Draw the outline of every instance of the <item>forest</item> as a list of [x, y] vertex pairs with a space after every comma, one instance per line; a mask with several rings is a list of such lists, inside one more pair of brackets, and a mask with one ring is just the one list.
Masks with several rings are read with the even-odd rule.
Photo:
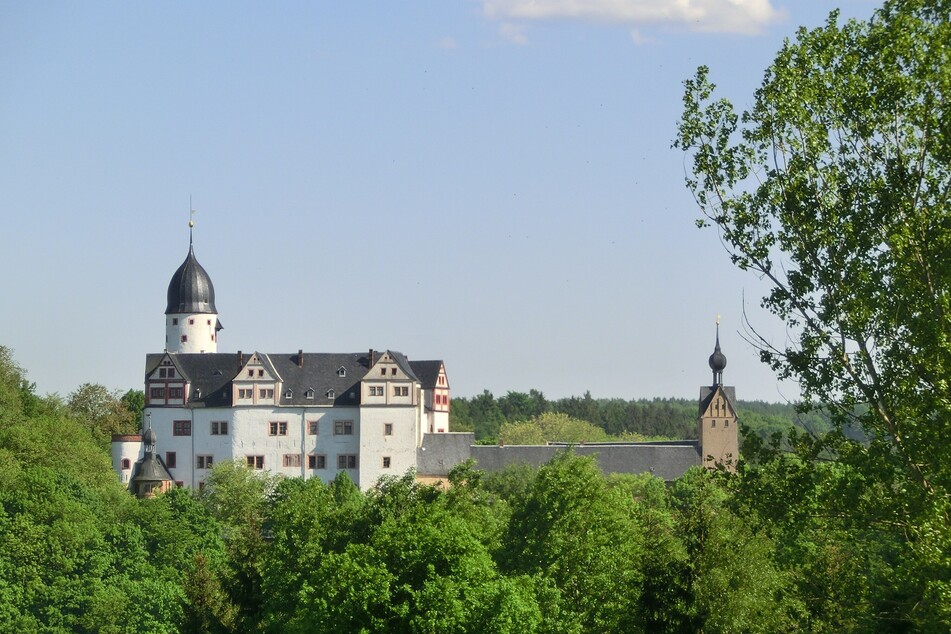
[[[596, 399], [589, 393], [550, 401], [538, 390], [532, 389], [527, 393], [510, 391], [498, 398], [487, 390], [472, 398], [459, 397], [451, 399], [450, 429], [454, 431], [473, 431], [478, 442], [493, 443], [501, 440], [508, 444], [528, 444], [532, 442], [559, 441], [567, 442], [621, 440], [695, 439], [697, 435], [698, 400], [666, 398], [627, 400], [618, 398]], [[817, 436], [832, 430], [830, 418], [819, 408], [804, 408], [796, 403], [772, 403], [740, 400], [737, 404], [737, 416], [748, 432], [765, 440], [797, 430]], [[547, 435], [540, 425], [561, 421], [556, 435]]]
[[649, 475], [604, 477], [592, 460], [565, 452], [540, 469], [516, 468], [489, 475], [464, 465], [450, 474], [448, 488], [417, 484], [413, 474], [382, 480], [377, 488], [363, 493], [343, 474], [328, 486], [319, 480], [276, 479], [234, 463], [217, 464], [203, 492], [174, 489], [153, 499], [137, 499], [121, 486], [111, 466], [101, 425], [124, 417], [121, 407], [91, 408], [77, 397], [95, 391], [85, 386], [66, 399], [38, 396], [8, 349], [0, 347], [0, 632], [283, 632], [362, 631], [465, 632], [659, 632], [890, 631], [913, 628], [940, 616], [921, 604], [916, 562], [898, 532], [873, 524], [856, 531], [851, 516], [835, 506], [839, 488], [850, 485], [863, 498], [849, 471], [831, 463], [794, 461], [756, 440], [746, 443], [749, 459], [736, 474], [692, 470], [671, 486]]

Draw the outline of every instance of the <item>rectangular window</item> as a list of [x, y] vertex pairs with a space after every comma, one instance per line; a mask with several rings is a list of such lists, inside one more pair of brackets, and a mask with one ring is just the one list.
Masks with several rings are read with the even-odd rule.
[[189, 320], [189, 325], [194, 325], [194, 320], [195, 319], [191, 318]]
[[391, 423], [385, 423], [384, 426], [384, 435], [389, 436], [393, 434], [393, 424]]
[[259, 398], [264, 399], [273, 399], [274, 395], [274, 389], [263, 389], [263, 388], [259, 390]]
[[191, 436], [191, 420], [177, 420], [173, 422], [173, 436]]
[[394, 386], [393, 396], [408, 396], [408, 386]]
[[165, 397], [165, 387], [152, 387], [150, 390], [150, 399], [155, 400], [163, 400]]
[[386, 375], [386, 368], [384, 367], [385, 368], [381, 368], [381, 375], [384, 376]]
[[184, 481], [175, 481], [175, 486], [178, 488], [183, 488], [184, 486]]
[[334, 435], [353, 435], [353, 421], [335, 421], [334, 425]]
[[318, 435], [319, 429], [319, 421], [308, 421], [308, 435]]
[[166, 452], [165, 460], [165, 464], [167, 468], [176, 468], [177, 464], [177, 457], [176, 452]]
[[260, 470], [264, 468], [264, 455], [247, 455], [246, 458], [248, 467], [253, 469]]
[[213, 455], [196, 455], [196, 469], [208, 469], [212, 468], [213, 462]]
[[238, 391], [238, 399], [251, 399], [253, 394], [252, 389], [248, 389], [240, 388]]
[[258, 377], [263, 377], [264, 375], [264, 371], [263, 369], [259, 369], [258, 372]]
[[338, 460], [337, 469], [353, 469], [357, 468], [357, 455], [353, 454], [340, 454], [338, 456]]
[[253, 377], [254, 376], [254, 372], [253, 369], [249, 369], [248, 371], [248, 375], [249, 377]]
[[288, 429], [288, 423], [284, 421], [278, 422], [269, 422], [269, 436], [286, 436]]
[[179, 322], [178, 318], [172, 318], [172, 325], [173, 325], [177, 326]]
[[382, 459], [382, 468], [387, 469], [391, 468], [391, 458], [388, 456], [384, 456]]
[[301, 467], [301, 458], [300, 454], [283, 454], [283, 467]]
[[326, 455], [308, 455], [308, 467], [311, 469], [326, 469]]
[[211, 435], [228, 435], [228, 421], [211, 421]]
[[162, 378], [166, 378], [167, 376], [166, 372], [168, 371], [164, 368], [160, 368], [159, 371], [159, 377]]
[[187, 342], [187, 335], [182, 335], [181, 338], [181, 342], [183, 343]]
[[168, 395], [170, 399], [182, 399], [184, 394], [183, 393], [183, 388], [179, 387], [175, 388], [168, 388]]

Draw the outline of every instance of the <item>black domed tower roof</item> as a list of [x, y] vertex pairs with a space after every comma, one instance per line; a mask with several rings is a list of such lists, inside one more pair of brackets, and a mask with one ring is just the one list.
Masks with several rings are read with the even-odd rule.
[[713, 385], [722, 385], [722, 375], [723, 371], [727, 365], [727, 358], [721, 351], [719, 339], [719, 318], [717, 324], [716, 342], [714, 351], [709, 358], [709, 365], [713, 372]]
[[195, 256], [191, 239], [190, 240], [189, 251], [185, 260], [173, 275], [168, 287], [167, 298], [167, 308], [164, 314], [199, 314], [203, 313], [217, 314], [214, 288], [211, 280], [204, 268], [200, 265]]

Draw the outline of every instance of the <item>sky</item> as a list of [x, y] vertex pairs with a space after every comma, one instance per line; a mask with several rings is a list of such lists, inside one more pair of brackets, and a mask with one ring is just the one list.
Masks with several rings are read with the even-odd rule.
[[566, 0], [421, 0], [409, 2], [97, 2], [0, 2], [0, 266], [0, 338], [41, 394], [68, 394], [87, 381], [123, 391], [142, 387], [145, 353], [163, 350], [167, 283], [187, 254], [189, 209], [195, 209], [194, 252], [213, 280], [221, 323], [219, 351], [312, 352], [402, 351], [411, 359], [443, 359], [455, 397], [536, 389], [553, 399], [590, 392], [595, 398], [695, 397], [712, 376], [707, 364], [720, 314], [720, 341], [729, 362], [723, 377], [741, 399], [783, 402], [798, 398], [795, 384], [779, 383], [744, 337], [743, 311], [757, 330], [781, 346], [788, 336], [781, 323], [757, 307], [766, 285], [753, 275], [733, 269], [714, 229], [696, 229], [698, 210], [684, 183], [686, 158], [671, 146], [681, 108], [682, 84], [702, 63], [737, 108], [748, 107], [770, 61], [797, 26], [818, 27], [836, 5], [845, 17], [868, 18], [877, 4], [867, 0]]

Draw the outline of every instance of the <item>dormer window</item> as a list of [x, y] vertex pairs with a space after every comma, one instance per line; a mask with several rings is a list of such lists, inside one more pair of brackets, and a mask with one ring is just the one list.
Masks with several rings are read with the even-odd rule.
[[311, 389], [308, 389], [305, 394], [306, 399], [314, 399], [315, 395], [315, 390]]
[[326, 397], [329, 399], [334, 399], [335, 397], [335, 392], [332, 388], [326, 392]]
[[337, 369], [337, 376], [340, 377], [345, 377], [346, 375], [346, 369], [342, 366]]
[[293, 396], [293, 391], [289, 389], [287, 390], [286, 390], [284, 395], [285, 399], [291, 399]]

